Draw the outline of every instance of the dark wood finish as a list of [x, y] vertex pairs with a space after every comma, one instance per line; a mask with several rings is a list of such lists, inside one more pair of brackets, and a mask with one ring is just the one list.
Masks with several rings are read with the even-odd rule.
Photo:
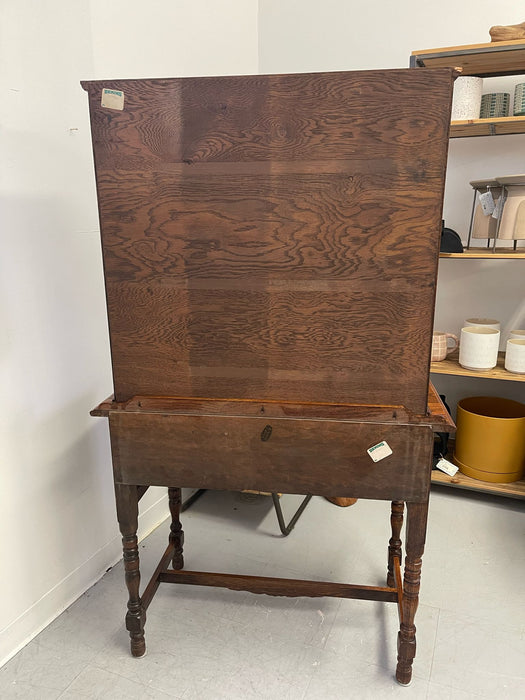
[[428, 503], [421, 502], [417, 503], [407, 503], [407, 517], [406, 554], [404, 570], [401, 622], [398, 637], [398, 661], [396, 675], [398, 682], [404, 685], [410, 683], [412, 675], [412, 664], [416, 651], [416, 628], [414, 624], [414, 620], [418, 605], [421, 574], [422, 559], [425, 541], [428, 511]]
[[402, 558], [402, 543], [400, 536], [403, 523], [404, 505], [404, 501], [393, 501], [391, 505], [391, 525], [392, 535], [389, 541], [388, 554], [388, 563], [387, 586], [393, 587], [395, 585], [394, 566], [394, 562], [396, 558], [400, 565]]
[[[116, 412], [109, 415], [112, 449], [116, 480], [125, 484], [146, 479], [151, 485], [163, 485], [171, 479], [182, 487], [239, 490], [248, 486], [255, 490], [279, 493], [292, 493], [364, 498], [425, 500], [427, 496], [430, 482], [432, 431], [428, 426], [283, 419], [245, 418]], [[366, 450], [385, 439], [394, 453], [375, 464]], [[270, 436], [264, 439], [268, 425]]]
[[146, 616], [139, 594], [140, 580], [140, 572], [137, 533], [138, 523], [138, 490], [136, 486], [115, 483], [115, 490], [118, 522], [122, 536], [124, 565], [125, 569], [125, 580], [129, 595], [128, 604], [128, 611], [126, 617], [126, 628], [130, 634], [132, 656], [142, 657], [145, 653], [144, 627]]
[[396, 556], [393, 562], [394, 580], [397, 591], [398, 614], [400, 625], [403, 620], [403, 579], [401, 571], [401, 563], [400, 558]]
[[168, 490], [169, 502], [169, 506], [171, 517], [170, 534], [169, 541], [173, 549], [172, 565], [174, 569], [182, 569], [184, 565], [183, 552], [184, 534], [180, 520], [181, 504], [181, 488], [170, 487]]
[[387, 423], [404, 423], [428, 425], [435, 431], [448, 432], [455, 430], [455, 426], [432, 383], [430, 382], [427, 401], [428, 408], [426, 413], [422, 415], [411, 413], [402, 406], [379, 406], [360, 404], [355, 405], [330, 403], [318, 404], [302, 404], [280, 401], [263, 402], [250, 400], [232, 400], [226, 401], [202, 398], [198, 399], [190, 399], [182, 397], [157, 397], [137, 396], [123, 402], [116, 402], [112, 395], [89, 413], [93, 416], [106, 417], [113, 411], [180, 414], [189, 415], [217, 415], [237, 417], [247, 416], [273, 418], [311, 418], [317, 420], [345, 420], [357, 422], [363, 421]]
[[172, 560], [174, 548], [173, 544], [170, 542], [159, 562], [141, 597], [142, 606], [144, 610], [147, 610], [160, 584], [160, 573], [168, 570], [168, 566]]
[[[428, 72], [402, 70], [182, 79], [83, 82], [89, 92], [116, 399], [122, 401], [135, 395], [275, 399], [304, 402], [399, 404], [416, 413], [425, 413], [433, 309], [452, 78], [451, 69]], [[102, 87], [125, 91], [123, 111], [100, 107]]]
[[298, 596], [311, 597], [321, 597], [326, 596], [380, 601], [387, 602], [397, 602], [397, 592], [395, 588], [378, 587], [292, 579], [288, 579], [254, 576], [248, 576], [218, 573], [187, 571], [165, 571], [160, 574], [159, 578], [161, 582], [167, 582], [228, 588], [232, 590], [245, 591], [261, 594], [294, 597]]
[[[401, 612], [397, 680], [408, 683], [415, 649], [415, 614], [426, 520], [434, 430], [449, 431], [454, 425], [428, 380], [453, 69], [427, 71], [400, 70], [187, 79], [100, 81], [82, 83], [89, 94], [113, 369], [114, 395], [91, 413], [109, 417], [118, 517], [122, 534], [129, 601], [126, 620], [133, 655], [143, 655], [145, 613], [161, 581], [217, 586], [276, 595], [338, 596], [397, 602]], [[393, 500], [387, 588], [184, 571], [179, 489], [184, 486]], [[149, 485], [168, 486], [171, 517], [169, 544], [141, 598], [137, 536], [138, 499]], [[408, 510], [407, 550], [403, 584], [401, 580], [400, 503], [406, 501]], [[125, 92], [123, 110], [101, 107], [102, 87]], [[393, 453], [375, 464], [366, 450], [385, 440]]]
[[145, 486], [138, 486], [137, 489], [137, 496], [139, 501], [147, 491], [149, 487], [148, 485], [143, 485]]
[[125, 402], [116, 402], [113, 398], [109, 398], [92, 411], [91, 415], [108, 417], [110, 411], [123, 410], [130, 412], [164, 413], [194, 415], [227, 415], [235, 417], [261, 416], [277, 418], [313, 418], [317, 420], [363, 420], [402, 423], [411, 421], [413, 415], [402, 406], [385, 406], [360, 404], [312, 403], [302, 403], [282, 401], [256, 401], [248, 399], [219, 400], [210, 398], [162, 397], [135, 396]]

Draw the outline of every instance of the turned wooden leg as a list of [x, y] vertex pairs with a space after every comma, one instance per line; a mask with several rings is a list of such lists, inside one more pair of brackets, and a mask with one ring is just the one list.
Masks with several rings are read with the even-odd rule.
[[181, 488], [170, 487], [168, 490], [169, 501], [169, 505], [171, 516], [171, 521], [169, 541], [174, 547], [172, 562], [173, 569], [182, 569], [184, 566], [183, 552], [184, 534], [180, 520], [181, 496]]
[[404, 501], [392, 501], [391, 508], [391, 526], [392, 536], [389, 541], [388, 554], [388, 563], [387, 586], [391, 587], [395, 587], [394, 570], [394, 557], [398, 557], [401, 566], [402, 560], [402, 542], [400, 538], [401, 529], [403, 524], [404, 505]]
[[146, 614], [139, 595], [140, 575], [137, 533], [138, 521], [138, 494], [137, 487], [115, 483], [115, 490], [118, 522], [122, 536], [124, 565], [125, 569], [125, 579], [129, 597], [127, 606], [126, 627], [130, 634], [131, 646], [131, 652], [134, 657], [144, 656], [146, 650], [144, 634], [144, 627], [146, 619]]
[[424, 548], [428, 510], [428, 501], [421, 503], [407, 503], [407, 518], [406, 553], [404, 570], [403, 593], [401, 609], [401, 623], [398, 638], [398, 661], [396, 673], [396, 678], [400, 684], [406, 685], [410, 683], [412, 675], [412, 664], [416, 651], [416, 628], [414, 624], [414, 620], [417, 609], [421, 575], [422, 557]]

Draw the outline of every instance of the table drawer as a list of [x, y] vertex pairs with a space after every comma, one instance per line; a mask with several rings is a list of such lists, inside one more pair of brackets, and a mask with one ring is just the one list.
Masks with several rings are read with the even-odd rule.
[[[110, 429], [116, 482], [122, 483], [233, 490], [251, 489], [263, 491], [400, 500], [422, 500], [429, 493], [433, 433], [429, 426], [305, 419], [285, 419], [250, 417], [177, 415], [153, 413], [121, 412], [110, 412]], [[390, 455], [375, 463], [366, 450], [384, 440], [392, 451]]]

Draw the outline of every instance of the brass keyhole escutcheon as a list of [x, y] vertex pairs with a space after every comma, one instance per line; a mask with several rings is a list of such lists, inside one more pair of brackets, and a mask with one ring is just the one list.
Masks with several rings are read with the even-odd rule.
[[266, 425], [262, 431], [261, 434], [261, 441], [266, 442], [264, 441], [268, 441], [272, 433], [272, 428], [270, 425]]

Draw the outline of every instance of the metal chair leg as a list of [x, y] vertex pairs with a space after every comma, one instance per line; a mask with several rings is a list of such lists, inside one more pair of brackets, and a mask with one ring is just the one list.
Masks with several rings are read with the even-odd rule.
[[289, 535], [296, 523], [308, 504], [312, 496], [313, 495], [307, 495], [290, 521], [288, 525], [286, 525], [284, 519], [280, 503], [280, 499], [278, 493], [272, 493], [272, 498], [274, 505], [280, 529], [284, 537]]
[[184, 512], [186, 510], [197, 500], [205, 493], [207, 489], [199, 489], [185, 500], [182, 504], [181, 508], [181, 512]]
[[[292, 530], [311, 499], [313, 495], [309, 495], [305, 497], [298, 509], [288, 524], [285, 523], [280, 503], [280, 499], [278, 493], [272, 493], [272, 498], [278, 521], [281, 532], [285, 537], [289, 535]], [[207, 489], [199, 489], [181, 504], [181, 513], [186, 510], [205, 493]]]

